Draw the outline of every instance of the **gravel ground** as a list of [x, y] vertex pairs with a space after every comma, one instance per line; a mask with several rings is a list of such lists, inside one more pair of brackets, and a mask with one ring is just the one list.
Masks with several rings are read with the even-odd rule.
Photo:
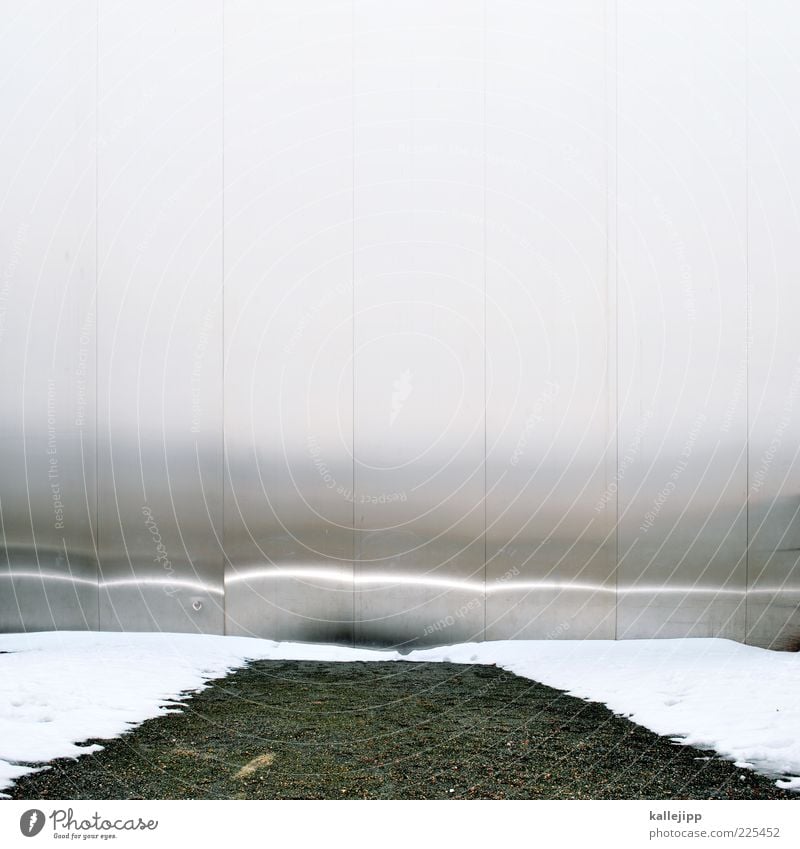
[[652, 798], [797, 798], [775, 786], [771, 779], [743, 770], [693, 748], [677, 745], [596, 705], [492, 667], [395, 662], [341, 663], [258, 661], [190, 697], [181, 711], [144, 723], [124, 737], [106, 743], [103, 751], [74, 760], [55, 761], [50, 769], [22, 778], [9, 793], [19, 799], [187, 798], [192, 799], [255, 798]]

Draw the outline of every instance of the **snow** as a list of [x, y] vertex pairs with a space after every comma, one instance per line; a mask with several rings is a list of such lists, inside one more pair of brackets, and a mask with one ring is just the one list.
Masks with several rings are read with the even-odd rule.
[[58, 757], [74, 757], [102, 748], [84, 741], [117, 737], [146, 719], [180, 709], [180, 698], [253, 659], [343, 661], [398, 660], [496, 665], [513, 673], [608, 706], [612, 711], [656, 732], [689, 745], [711, 749], [741, 766], [784, 778], [776, 783], [782, 787], [800, 791], [800, 655], [763, 650], [720, 639], [609, 641], [499, 641], [456, 645], [401, 654], [394, 652], [224, 636], [147, 633], [53, 632], [0, 635], [0, 672], [0, 789], [40, 764]]
[[386, 659], [386, 653], [329, 646], [283, 643], [247, 638], [183, 634], [82, 632], [53, 632], [0, 635], [0, 662], [0, 788], [8, 787], [14, 779], [32, 770], [26, 764], [82, 755], [102, 748], [80, 743], [91, 738], [115, 738], [145, 720], [178, 708], [180, 694], [202, 688], [208, 680], [221, 677], [251, 659], [356, 660]]
[[504, 641], [469, 644], [413, 653], [415, 660], [448, 660], [455, 663], [493, 663], [515, 674], [608, 706], [612, 711], [677, 742], [713, 751], [741, 766], [784, 778], [776, 782], [783, 789], [800, 790], [800, 654], [770, 651], [724, 639], [696, 639], [600, 641]]

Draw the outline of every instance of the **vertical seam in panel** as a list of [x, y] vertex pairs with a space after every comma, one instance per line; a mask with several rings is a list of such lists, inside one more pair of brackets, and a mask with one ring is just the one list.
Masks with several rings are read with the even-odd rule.
[[[612, 38], [613, 56], [606, 59], [606, 87], [607, 109], [611, 106], [613, 119], [607, 128], [612, 132], [611, 149], [607, 158], [607, 229], [611, 223], [613, 213], [613, 257], [609, 256], [612, 246], [611, 234], [607, 231], [608, 293], [610, 297], [612, 284], [614, 291], [613, 337], [614, 341], [613, 387], [614, 397], [614, 476], [618, 476], [620, 449], [620, 408], [619, 404], [620, 368], [619, 278], [618, 255], [618, 220], [619, 122], [618, 110], [619, 90], [619, 12], [617, 0], [612, 0], [610, 7], [612, 11], [611, 28], [608, 20], [608, 6], [606, 6], [606, 43], [608, 51], [608, 38]], [[614, 638], [619, 639], [619, 535], [620, 513], [619, 482], [615, 480], [614, 520]], [[612, 176], [613, 180], [613, 211], [610, 197]], [[613, 163], [613, 174], [608, 173]], [[613, 58], [613, 70], [609, 67]], [[608, 33], [612, 28], [613, 34]]]
[[100, 590], [101, 570], [99, 508], [100, 469], [99, 462], [99, 349], [98, 343], [100, 326], [99, 317], [99, 99], [100, 25], [100, 0], [96, 0], [96, 32], [95, 47], [96, 51], [95, 86], [95, 285], [95, 397], [94, 410], [95, 416], [94, 441], [95, 467], [94, 471], [95, 495], [94, 515], [97, 592], [97, 630], [101, 630], [100, 615]]
[[483, 640], [487, 639], [487, 590], [488, 556], [487, 536], [488, 464], [487, 415], [488, 403], [487, 352], [488, 348], [487, 329], [487, 218], [487, 68], [487, 44], [488, 40], [487, 29], [487, 0], [484, 0], [483, 7], [483, 105], [483, 210], [483, 361], [484, 417], [484, 480], [483, 517], [484, 521], [483, 538]]
[[745, 602], [743, 643], [749, 643], [749, 591], [750, 509], [750, 380], [751, 316], [750, 271], [750, 164], [749, 131], [750, 124], [749, 111], [749, 80], [750, 74], [749, 51], [749, 25], [748, 2], [744, 1], [744, 22], [745, 38], [744, 53], [745, 73], [744, 94], [745, 124], [744, 129], [745, 193], [745, 349], [745, 407], [746, 425], [745, 440], [746, 482], [745, 505], [746, 528], [745, 571]]
[[[618, 151], [619, 145], [618, 132], [619, 62], [619, 16], [616, 0], [614, 4], [614, 113], [614, 144], [613, 148], [614, 164], [614, 269], [615, 283], [618, 283], [618, 168], [619, 160]], [[615, 300], [614, 333], [615, 337], [615, 449], [615, 469], [619, 467], [620, 427], [619, 386], [620, 331], [619, 318], [619, 301], [617, 296]], [[619, 510], [619, 486], [617, 485], [615, 495], [615, 572], [615, 640], [619, 634], [619, 526], [620, 519]]]
[[221, 353], [221, 455], [222, 469], [221, 520], [220, 537], [222, 541], [221, 559], [222, 563], [222, 610], [223, 616], [222, 633], [227, 634], [226, 552], [225, 537], [225, 501], [227, 464], [226, 460], [225, 369], [225, 7], [225, 0], [221, 0], [221, 202]]
[[356, 502], [355, 417], [356, 412], [355, 393], [355, 248], [355, 36], [355, 0], [351, 0], [351, 447], [352, 475], [351, 489], [352, 511], [352, 562], [351, 566], [352, 582], [351, 641], [354, 647], [356, 642]]
[[[615, 428], [616, 450], [615, 465], [619, 465], [620, 421], [620, 328], [619, 305], [619, 160], [619, 89], [620, 71], [619, 60], [620, 42], [618, 1], [614, 0], [614, 177], [614, 275], [616, 291], [615, 300]], [[619, 527], [620, 523], [619, 502], [619, 485], [616, 486], [615, 503], [615, 640], [618, 636], [619, 600]]]

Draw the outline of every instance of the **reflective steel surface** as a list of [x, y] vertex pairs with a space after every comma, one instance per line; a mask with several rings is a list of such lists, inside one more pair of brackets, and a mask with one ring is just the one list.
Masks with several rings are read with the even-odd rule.
[[483, 4], [478, 0], [448, 0], [438, 3], [395, 1], [355, 3], [354, 335], [354, 512], [356, 552], [355, 624], [357, 642], [384, 642], [397, 645], [481, 639], [484, 625], [484, 303], [484, 121]]
[[[633, 1], [619, 4], [619, 53], [622, 65], [618, 93], [617, 153], [619, 205], [617, 213], [619, 340], [619, 454], [628, 459], [619, 491], [617, 633], [621, 637], [721, 636], [744, 639], [747, 531], [747, 260], [745, 8], [722, 2], [669, 4]], [[675, 57], [692, 56], [691, 70], [676, 72]]]
[[748, 145], [750, 288], [748, 499], [748, 582], [746, 638], [753, 643], [797, 650], [800, 627], [800, 457], [800, 367], [795, 321], [800, 305], [797, 275], [800, 264], [800, 204], [800, 164], [795, 154], [800, 106], [794, 96], [785, 48], [800, 36], [800, 18], [787, 4], [771, 1], [751, 9], [748, 34], [750, 110]]
[[491, 26], [487, 31], [486, 199], [487, 383], [487, 638], [614, 638], [615, 498], [607, 489], [615, 458], [614, 421], [615, 339], [609, 332], [614, 320], [614, 280], [609, 275], [607, 202], [609, 190], [604, 12], [602, 4], [568, 4], [544, 9], [505, 1], [492, 6]]
[[352, 30], [349, 4], [226, 2], [225, 125], [225, 552], [226, 624], [229, 633], [252, 635], [279, 634], [284, 638], [353, 642], [352, 420], [352, 257], [353, 231]]
[[0, 56], [0, 98], [5, 126], [0, 139], [0, 441], [0, 628], [13, 631], [57, 628], [97, 628], [97, 600], [95, 419], [96, 363], [95, 145], [96, 139], [96, 19], [94, 2], [78, 2], [68, 10], [51, 3], [20, 10], [4, 3]]
[[406, 647], [471, 640], [722, 636], [783, 649], [800, 646], [800, 359], [795, 348], [800, 250], [798, 111], [792, 50], [800, 33], [800, 12], [783, 0], [728, 2], [440, 0], [197, 0], [60, 4], [50, 0], [6, 13], [0, 39], [0, 351], [0, 629], [11, 631], [56, 628], [193, 631]]
[[166, 8], [153, 2], [100, 4], [97, 174], [98, 350], [97, 395], [100, 593], [100, 628], [127, 630], [219, 631], [223, 628], [222, 507], [222, 80], [222, 16], [219, 2], [183, 0]]

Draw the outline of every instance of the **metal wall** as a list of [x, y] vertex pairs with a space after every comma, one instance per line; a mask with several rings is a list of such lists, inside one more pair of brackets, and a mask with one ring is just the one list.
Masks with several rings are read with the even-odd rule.
[[481, 0], [386, 0], [357, 0], [354, 7], [354, 432], [355, 620], [357, 641], [401, 644], [440, 641], [442, 628], [452, 642], [481, 638], [484, 625], [485, 274], [484, 269], [484, 9]]
[[609, 333], [614, 323], [614, 279], [609, 276], [608, 213], [610, 147], [606, 132], [610, 112], [606, 94], [611, 75], [603, 4], [584, 2], [538, 6], [507, 1], [492, 4], [487, 30], [486, 133], [486, 282], [487, 360], [491, 377], [487, 390], [487, 629], [486, 638], [614, 638], [615, 498], [606, 492], [614, 461], [615, 338]]
[[98, 624], [96, 539], [95, 372], [96, 286], [96, 10], [94, 0], [82, 0], [70, 4], [42, 3], [24, 7], [5, 1], [0, 6], [0, 103], [4, 118], [0, 138], [0, 532], [0, 622], [5, 631], [55, 628], [96, 628]]
[[352, 293], [353, 195], [352, 18], [349, 4], [291, 1], [265, 4], [235, 0], [225, 3], [225, 486], [226, 620], [228, 633], [271, 635], [310, 640], [353, 641], [353, 576], [352, 485]]
[[800, 101], [794, 96], [798, 70], [791, 46], [800, 35], [800, 18], [794, 5], [784, 0], [771, 0], [750, 6], [747, 53], [749, 58], [748, 91], [749, 115], [748, 151], [750, 323], [748, 400], [749, 420], [748, 471], [748, 537], [749, 543], [746, 639], [755, 644], [797, 649], [800, 632], [800, 416], [800, 355], [794, 317], [800, 314], [800, 238], [800, 163], [796, 154], [800, 120]]
[[630, 457], [619, 489], [617, 630], [620, 637], [722, 636], [743, 640], [747, 560], [747, 319], [746, 18], [744, 5], [721, 0], [665, 4], [652, 0], [628, 0], [619, 4], [617, 115], [617, 254], [619, 358], [618, 445], [621, 458]]
[[181, 0], [166, 7], [157, 0], [103, 3], [99, 5], [97, 189], [97, 331], [98, 543], [100, 570], [100, 628], [138, 630], [220, 631], [223, 627], [222, 580], [222, 113], [222, 14], [218, 0]]
[[25, 7], [4, 3], [0, 36], [0, 287], [0, 534], [0, 629], [87, 628], [223, 632], [279, 638], [404, 646], [484, 639], [722, 636], [785, 649], [799, 642], [800, 362], [794, 343], [800, 267], [800, 175], [795, 154], [800, 135], [793, 54], [800, 14], [788, 1], [520, 0], [206, 0], [173, 4], [44, 0]]

